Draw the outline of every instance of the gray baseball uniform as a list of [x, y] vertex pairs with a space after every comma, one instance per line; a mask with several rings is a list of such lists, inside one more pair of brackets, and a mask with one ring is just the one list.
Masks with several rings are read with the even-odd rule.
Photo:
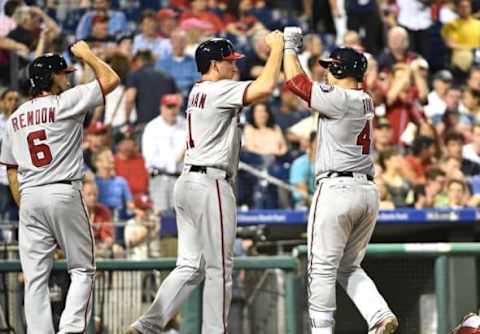
[[178, 232], [178, 253], [177, 266], [163, 282], [151, 307], [133, 326], [144, 334], [158, 334], [169, 320], [178, 310], [181, 304], [198, 283], [204, 279], [202, 334], [226, 333], [231, 297], [233, 257], [233, 248], [236, 230], [236, 202], [231, 180], [238, 167], [240, 147], [240, 132], [238, 128], [238, 114], [243, 105], [243, 95], [250, 82], [240, 82], [228, 80], [198, 82], [190, 91], [187, 114], [187, 147], [184, 171], [176, 183], [174, 193]]
[[338, 87], [314, 83], [312, 89], [310, 104], [312, 109], [320, 113], [317, 134], [316, 176], [318, 184], [311, 207], [308, 225], [308, 243], [309, 255], [308, 264], [309, 310], [313, 328], [330, 326], [329, 321], [324, 315], [335, 310], [336, 306], [335, 293], [335, 282], [338, 280], [371, 328], [392, 313], [372, 281], [363, 270], [360, 265], [365, 255], [367, 245], [373, 232], [378, 213], [379, 201], [376, 186], [371, 182], [374, 171], [370, 156], [373, 104], [371, 97], [362, 90], [349, 90]]
[[19, 234], [20, 257], [25, 278], [25, 310], [28, 329], [28, 333], [54, 334], [54, 330], [52, 321], [48, 285], [49, 276], [53, 263], [53, 253], [57, 245], [64, 251], [71, 279], [71, 285], [67, 296], [66, 305], [60, 321], [60, 333], [84, 332], [90, 317], [95, 270], [93, 238], [88, 216], [84, 207], [80, 190], [83, 173], [83, 160], [81, 147], [83, 132], [83, 122], [87, 111], [103, 103], [103, 95], [98, 80], [87, 84], [77, 86], [60, 94], [35, 98], [22, 104], [9, 118], [0, 156], [0, 161], [6, 165], [17, 166], [21, 195]]

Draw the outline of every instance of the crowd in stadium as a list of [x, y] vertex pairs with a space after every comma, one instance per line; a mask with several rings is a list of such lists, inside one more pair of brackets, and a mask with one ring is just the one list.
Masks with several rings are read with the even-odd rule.
[[[381, 208], [476, 207], [480, 202], [480, 19], [480, 0], [347, 0], [316, 1], [210, 0], [132, 0], [103, 0], [35, 1], [9, 0], [0, 2], [0, 136], [6, 120], [19, 104], [27, 100], [29, 83], [26, 79], [29, 61], [46, 52], [60, 53], [78, 70], [71, 76], [72, 84], [85, 83], [93, 79], [92, 71], [74, 59], [68, 48], [74, 41], [83, 39], [116, 70], [122, 81], [121, 85], [106, 97], [105, 107], [93, 111], [85, 125], [84, 157], [87, 172], [84, 187], [86, 202], [93, 221], [99, 247], [113, 245], [114, 228], [100, 223], [128, 219], [125, 244], [136, 245], [158, 232], [157, 214], [171, 212], [174, 182], [181, 171], [186, 142], [184, 113], [189, 90], [199, 78], [194, 58], [195, 47], [206, 38], [220, 36], [230, 39], [246, 57], [237, 62], [239, 80], [256, 79], [264, 65], [269, 51], [264, 39], [268, 31], [291, 25], [301, 26], [305, 33], [301, 63], [314, 81], [322, 82], [325, 70], [317, 62], [338, 44], [366, 52], [368, 67], [363, 86], [375, 98], [373, 148], [376, 165], [376, 183], [381, 193]], [[276, 208], [306, 208], [314, 190], [315, 132], [316, 120], [305, 105], [280, 82], [275, 94], [267, 100], [243, 110], [240, 122], [243, 132], [242, 161], [298, 188], [298, 192], [292, 194], [244, 171], [239, 172], [236, 183], [239, 207], [251, 209]], [[16, 208], [9, 194], [5, 170], [0, 171], [0, 215], [7, 220], [17, 220]]]

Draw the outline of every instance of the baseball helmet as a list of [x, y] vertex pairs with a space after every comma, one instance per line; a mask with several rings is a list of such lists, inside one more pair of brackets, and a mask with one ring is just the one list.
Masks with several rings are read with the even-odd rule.
[[352, 48], [345, 47], [341, 47], [333, 50], [329, 58], [319, 60], [321, 66], [329, 70], [330, 72], [335, 78], [340, 79], [351, 77], [358, 81], [362, 81], [364, 75], [367, 68], [367, 60], [365, 56], [361, 53], [357, 51]]
[[456, 328], [452, 330], [449, 334], [480, 334], [480, 316], [476, 314], [471, 313], [471, 314], [466, 315], [462, 321]]
[[61, 56], [57, 54], [47, 54], [42, 56], [38, 57], [30, 64], [29, 69], [29, 77], [32, 88], [39, 90], [48, 91], [52, 87], [53, 81], [52, 74], [61, 72], [68, 73], [75, 71], [75, 68], [67, 66], [65, 59]]
[[224, 60], [235, 60], [243, 58], [245, 56], [243, 54], [236, 52], [233, 45], [229, 40], [221, 38], [214, 38], [206, 41], [200, 44], [197, 48], [195, 54], [195, 58], [197, 66], [198, 71], [203, 74], [207, 73], [210, 67], [211, 61], [215, 60], [219, 61]]

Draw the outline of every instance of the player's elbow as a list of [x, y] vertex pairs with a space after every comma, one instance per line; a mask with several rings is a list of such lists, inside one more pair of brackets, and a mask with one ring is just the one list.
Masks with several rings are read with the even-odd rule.
[[118, 75], [114, 72], [103, 78], [99, 78], [99, 80], [102, 86], [103, 92], [105, 95], [109, 93], [115, 89], [120, 83], [120, 79]]

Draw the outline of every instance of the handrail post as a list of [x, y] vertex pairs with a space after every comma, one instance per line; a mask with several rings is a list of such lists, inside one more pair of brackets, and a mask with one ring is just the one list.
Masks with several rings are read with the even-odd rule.
[[298, 309], [298, 292], [297, 279], [295, 271], [289, 270], [285, 272], [285, 311], [286, 315], [285, 318], [286, 324], [287, 334], [300, 334], [299, 324]]
[[434, 269], [435, 277], [435, 288], [437, 308], [437, 333], [447, 333], [449, 329], [448, 321], [449, 297], [448, 263], [448, 256], [440, 256], [435, 259]]

